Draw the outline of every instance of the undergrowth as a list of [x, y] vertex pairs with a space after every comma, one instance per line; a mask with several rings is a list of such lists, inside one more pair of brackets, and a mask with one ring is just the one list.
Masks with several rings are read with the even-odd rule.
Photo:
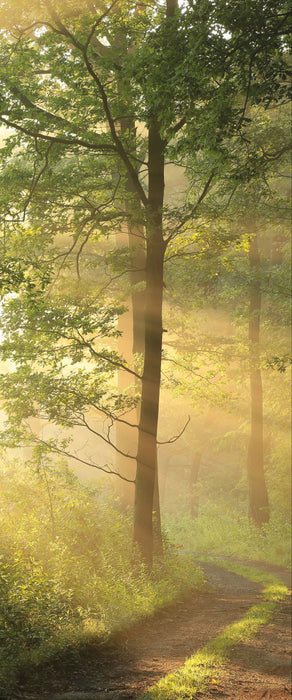
[[35, 473], [19, 464], [9, 465], [2, 464], [0, 476], [2, 484], [0, 499], [0, 544], [1, 548], [0, 569], [0, 697], [7, 698], [21, 683], [26, 684], [38, 676], [38, 670], [61, 659], [73, 664], [86, 645], [100, 643], [116, 631], [146, 616], [152, 615], [156, 609], [187, 593], [191, 588], [203, 586], [202, 574], [190, 558], [182, 559], [170, 551], [162, 562], [157, 560], [151, 578], [137, 559], [134, 568], [131, 547], [131, 518], [119, 509], [119, 503], [109, 488], [92, 488], [82, 485], [76, 476], [64, 468], [45, 467]]
[[186, 551], [218, 556], [233, 556], [237, 558], [264, 561], [273, 564], [289, 567], [291, 562], [291, 525], [279, 514], [272, 514], [270, 523], [260, 528], [251, 523], [247, 516], [241, 514], [226, 503], [218, 505], [209, 502], [202, 508], [197, 517], [193, 518], [187, 513], [178, 513], [166, 517], [166, 530], [170, 539]]

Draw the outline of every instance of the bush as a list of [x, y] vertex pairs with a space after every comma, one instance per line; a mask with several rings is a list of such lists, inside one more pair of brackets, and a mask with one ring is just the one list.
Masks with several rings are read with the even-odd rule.
[[63, 467], [47, 467], [36, 473], [20, 464], [6, 465], [1, 466], [2, 492], [0, 498], [0, 542], [3, 555], [0, 561], [0, 623], [1, 628], [0, 685], [2, 697], [12, 692], [21, 680], [33, 679], [41, 665], [66, 656], [70, 663], [78, 658], [79, 651], [88, 643], [104, 640], [116, 630], [154, 612], [157, 608], [170, 602], [193, 587], [202, 585], [202, 576], [191, 560], [183, 559], [171, 549], [163, 562], [157, 562], [151, 579], [137, 560], [133, 570], [131, 544], [131, 518], [120, 512], [118, 501], [108, 488], [92, 488], [81, 484], [75, 476]]
[[269, 523], [260, 529], [253, 525], [244, 514], [234, 511], [225, 501], [218, 505], [208, 502], [201, 509], [197, 518], [193, 518], [188, 514], [173, 514], [167, 518], [167, 528], [170, 538], [178, 544], [182, 545], [188, 551], [201, 553], [207, 555], [232, 556], [240, 558], [263, 561], [278, 565], [290, 566], [291, 556], [291, 544], [290, 523], [280, 515], [273, 514]]

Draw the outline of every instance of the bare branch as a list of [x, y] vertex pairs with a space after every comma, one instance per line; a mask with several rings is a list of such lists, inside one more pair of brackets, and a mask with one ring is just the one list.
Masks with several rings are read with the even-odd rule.
[[140, 380], [142, 379], [142, 376], [122, 363], [114, 360], [110, 358], [95, 350], [91, 343], [85, 340], [85, 339], [82, 335], [78, 329], [77, 330], [78, 335], [80, 339], [73, 337], [67, 336], [66, 334], [62, 337], [72, 340], [76, 340], [76, 342], [82, 346], [87, 347], [90, 351], [92, 355], [107, 362], [112, 365], [118, 369], [123, 369], [132, 375], [136, 378]]
[[[113, 448], [117, 453], [121, 454], [121, 455], [133, 460], [136, 460], [136, 456], [131, 455], [119, 449], [111, 440], [109, 436], [109, 431], [107, 437], [103, 436], [102, 434], [95, 430], [90, 426], [86, 420], [84, 415], [83, 414], [82, 419], [83, 421], [83, 426], [87, 428], [90, 432], [96, 435]], [[113, 420], [112, 417], [111, 420]]]
[[94, 468], [103, 472], [106, 474], [118, 476], [121, 479], [129, 483], [135, 483], [135, 479], [129, 479], [125, 477], [118, 472], [109, 468], [102, 467], [92, 462], [90, 462], [79, 457], [66, 450], [64, 450], [44, 440], [33, 435], [34, 440], [36, 444], [42, 444], [47, 447], [52, 451], [56, 453], [74, 460], [86, 466]]
[[[197, 201], [189, 213], [176, 228], [176, 232], [182, 228], [191, 217], [193, 217], [201, 203], [206, 196], [210, 188], [213, 179], [215, 175], [214, 171], [212, 171], [208, 179], [205, 184], [201, 193]], [[166, 245], [168, 244], [173, 237], [173, 233], [171, 233], [165, 241]]]
[[[126, 425], [129, 427], [133, 428], [138, 429], [138, 424], [135, 424], [128, 421], [117, 416], [113, 413], [107, 410], [104, 406], [100, 407], [94, 403], [91, 403], [90, 406], [96, 409], [97, 412], [101, 412], [107, 416], [107, 417], [116, 422], [118, 422]], [[126, 411], [125, 413], [122, 415], [125, 415]]]
[[188, 418], [183, 428], [179, 433], [178, 435], [173, 437], [166, 441], [160, 442], [162, 441], [157, 441], [157, 444], [161, 445], [166, 444], [170, 444], [176, 442], [182, 435], [185, 432], [186, 428], [190, 421], [190, 416], [188, 416]]

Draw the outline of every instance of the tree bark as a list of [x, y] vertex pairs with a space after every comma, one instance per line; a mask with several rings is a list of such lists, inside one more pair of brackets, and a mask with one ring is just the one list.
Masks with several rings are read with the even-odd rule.
[[[126, 194], [124, 208], [128, 215], [125, 225], [126, 230], [124, 234], [119, 233], [117, 239], [118, 244], [129, 248], [132, 252], [132, 263], [129, 275], [131, 290], [130, 298], [128, 300], [128, 309], [119, 320], [119, 329], [122, 333], [118, 345], [120, 353], [132, 365], [135, 354], [144, 355], [145, 323], [144, 317], [145, 297], [145, 288], [136, 286], [145, 282], [146, 255], [145, 250], [145, 235], [143, 223], [143, 216], [141, 202], [139, 198], [131, 176], [127, 172], [125, 184]], [[117, 422], [116, 429], [116, 443], [123, 452], [128, 451], [133, 454], [137, 451], [137, 430]], [[136, 131], [135, 120], [131, 117], [125, 116], [120, 119], [121, 135], [127, 138], [131, 153], [136, 155]], [[135, 462], [117, 453], [116, 458], [116, 470], [131, 479], [135, 479]], [[133, 485], [123, 481], [120, 485], [121, 504], [125, 507], [134, 505], [134, 490]], [[124, 372], [120, 372], [118, 379], [119, 390], [125, 389], [131, 383]], [[133, 423], [139, 423], [140, 407], [138, 403], [136, 411], [132, 411], [128, 418]], [[124, 84], [117, 85], [122, 96]], [[136, 380], [136, 389], [140, 392], [140, 382]], [[116, 44], [122, 39], [117, 35]], [[135, 368], [139, 371], [139, 367]]]
[[[126, 181], [126, 189], [129, 195], [125, 203], [125, 209], [129, 216], [126, 226], [126, 232], [122, 242], [132, 250], [132, 263], [129, 275], [131, 288], [131, 294], [128, 302], [129, 310], [120, 318], [119, 327], [123, 335], [119, 340], [119, 351], [132, 365], [135, 354], [144, 356], [145, 336], [145, 321], [144, 317], [145, 301], [145, 288], [137, 289], [136, 285], [145, 282], [145, 272], [146, 262], [144, 229], [142, 223], [141, 203], [133, 186], [132, 180], [128, 177]], [[129, 451], [133, 455], [137, 449], [137, 431], [123, 424], [117, 424], [116, 433], [117, 444], [125, 452]], [[135, 462], [117, 454], [116, 461], [117, 470], [129, 478], [135, 479]], [[131, 484], [122, 481], [121, 488], [122, 503], [125, 507], [134, 505], [134, 490]], [[121, 131], [128, 131], [135, 141], [135, 127], [132, 120], [121, 120]], [[125, 389], [130, 383], [125, 373], [121, 371], [119, 379], [119, 389]], [[138, 423], [140, 414], [140, 404], [128, 417], [132, 423]], [[136, 379], [136, 389], [140, 392], [140, 382]]]
[[261, 297], [260, 257], [256, 233], [250, 241], [249, 252], [251, 279], [249, 317], [249, 354], [251, 405], [251, 429], [248, 450], [247, 470], [249, 493], [249, 517], [260, 527], [269, 521], [269, 504], [264, 471], [263, 419], [263, 398], [262, 379], [260, 365], [260, 354], [259, 350], [260, 332]]
[[[145, 346], [146, 324], [146, 298], [152, 286], [151, 271], [148, 275], [148, 285], [146, 270], [149, 265], [149, 252], [145, 245], [145, 230], [141, 202], [131, 174], [128, 170], [126, 177], [126, 190], [128, 195], [125, 202], [125, 209], [129, 216], [127, 225], [128, 241], [129, 248], [132, 249], [132, 268], [130, 273], [132, 325], [129, 336], [132, 336], [132, 356], [139, 355], [144, 358], [144, 377], [145, 375]], [[150, 217], [147, 232], [152, 237], [152, 215], [159, 206], [159, 217], [158, 228], [162, 240], [162, 211], [164, 191], [164, 158], [160, 159], [157, 174], [153, 174], [158, 165], [152, 157], [158, 142], [158, 159], [161, 150], [161, 146], [158, 128], [151, 131], [154, 150], [148, 143], [149, 157], [149, 207]], [[139, 425], [138, 435], [121, 426], [117, 425], [117, 442], [124, 445], [123, 451], [128, 451], [124, 447], [130, 438], [132, 450], [136, 441], [138, 455], [142, 450], [142, 458], [144, 451], [144, 440], [139, 438], [141, 426], [145, 420], [144, 415], [141, 419], [141, 409], [143, 400], [145, 404], [145, 390], [143, 398], [143, 384], [136, 380], [137, 388], [142, 393], [141, 402], [137, 405], [136, 420]], [[155, 477], [154, 486], [154, 498], [150, 493], [151, 507], [151, 514], [154, 506], [153, 522], [155, 543], [153, 541], [153, 532], [151, 532], [152, 544], [159, 553], [162, 549], [160, 508], [158, 482], [157, 459], [157, 453], [153, 461]], [[136, 153], [136, 129], [135, 120], [130, 116], [125, 116], [120, 119], [121, 134], [127, 138], [131, 153]], [[133, 492], [124, 481], [122, 489], [122, 502], [126, 505], [133, 505]], [[128, 477], [133, 477], [133, 464], [118, 456], [119, 468], [124, 473], [126, 467]], [[145, 554], [145, 547], [137, 536], [137, 530], [134, 523], [134, 539], [139, 545], [143, 558], [148, 560], [151, 568], [152, 555]], [[148, 497], [148, 479], [145, 478], [145, 497], [135, 495], [135, 513]], [[137, 462], [135, 493], [140, 490], [140, 470]], [[159, 181], [158, 188], [158, 205], [153, 197], [151, 202], [150, 190], [156, 191], [157, 176]], [[156, 437], [158, 415], [154, 431]], [[160, 316], [162, 313], [162, 293], [161, 296], [161, 307]], [[163, 278], [163, 261], [161, 273]], [[159, 385], [160, 383], [160, 368], [159, 370]], [[155, 439], [155, 454], [156, 450], [156, 438]], [[141, 515], [141, 521], [145, 516]], [[154, 131], [156, 135], [153, 140]], [[152, 493], [152, 484], [150, 489]]]
[[[143, 559], [150, 570], [152, 566], [153, 548], [153, 503], [155, 482], [157, 478], [157, 436], [161, 371], [162, 331], [163, 273], [165, 243], [163, 239], [162, 210], [164, 194], [164, 143], [159, 132], [159, 124], [153, 116], [149, 128], [148, 148], [149, 164], [149, 187], [146, 236], [146, 283], [145, 306], [145, 340], [144, 367], [142, 380], [141, 407], [138, 443], [135, 500], [134, 527], [133, 540], [138, 546]], [[161, 539], [161, 534], [157, 531], [155, 537]]]

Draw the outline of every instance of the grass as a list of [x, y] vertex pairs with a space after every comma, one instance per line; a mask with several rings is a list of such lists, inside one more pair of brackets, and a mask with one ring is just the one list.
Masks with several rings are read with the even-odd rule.
[[[30, 683], [42, 675], [44, 667], [54, 667], [60, 662], [70, 668], [78, 663], [88, 647], [101, 643], [114, 633], [145, 617], [153, 615], [155, 611], [187, 594], [190, 590], [204, 586], [202, 574], [192, 556], [177, 554], [175, 548], [170, 547], [163, 563], [158, 560], [150, 579], [139, 560], [133, 570], [131, 544], [132, 518], [119, 510], [119, 502], [110, 488], [92, 488], [82, 485], [76, 477], [62, 466], [46, 465], [34, 472], [18, 463], [1, 463], [0, 468], [1, 489], [0, 498], [0, 653], [0, 695], [4, 698], [16, 691], [20, 683]], [[253, 530], [246, 522], [229, 513], [224, 516], [218, 509], [209, 507], [195, 521], [185, 516], [171, 520], [166, 531], [166, 541], [182, 543], [186, 548], [220, 554], [263, 558], [276, 563], [287, 563], [284, 554], [288, 548], [285, 525], [270, 526], [263, 535]], [[266, 597], [261, 605], [252, 609], [247, 619], [230, 628], [190, 659], [178, 674], [172, 674], [171, 681], [163, 679], [157, 687], [148, 691], [145, 698], [187, 698], [206, 683], [214, 681], [222, 663], [237, 638], [244, 639], [248, 633], [253, 634], [265, 621], [282, 593], [277, 580], [252, 569], [241, 572], [250, 578], [255, 576], [265, 585]], [[227, 567], [240, 573], [229, 561]], [[260, 544], [265, 554], [260, 557]]]
[[131, 518], [119, 509], [119, 503], [110, 489], [86, 487], [74, 476], [63, 468], [47, 468], [45, 472], [36, 473], [16, 463], [0, 467], [1, 490], [0, 497], [0, 647], [0, 697], [7, 697], [16, 690], [20, 683], [31, 683], [42, 675], [44, 668], [62, 663], [70, 668], [78, 662], [88, 647], [101, 643], [118, 630], [130, 625], [141, 618], [153, 615], [156, 610], [186, 594], [190, 589], [203, 586], [203, 576], [192, 557], [182, 558], [171, 550], [163, 562], [156, 561], [151, 579], [137, 558], [134, 569], [132, 565], [131, 530]]
[[166, 516], [165, 521], [166, 531], [170, 540], [183, 547], [184, 551], [207, 553], [211, 556], [230, 557], [234, 556], [239, 559], [247, 559], [291, 567], [291, 528], [289, 518], [283, 519], [280, 514], [272, 513], [270, 523], [260, 529], [251, 523], [247, 516], [235, 510], [233, 506], [225, 502], [220, 505], [208, 502], [200, 510], [198, 517], [192, 519], [188, 512]]
[[139, 700], [190, 700], [197, 693], [206, 691], [208, 685], [217, 684], [223, 669], [234, 646], [240, 642], [245, 642], [254, 636], [264, 624], [268, 622], [278, 603], [284, 599], [289, 593], [288, 589], [275, 577], [250, 567], [242, 567], [225, 562], [221, 565], [254, 581], [262, 583], [264, 587], [262, 602], [250, 608], [244, 617], [237, 622], [226, 627], [224, 631], [187, 660], [184, 665], [175, 673], [169, 674], [147, 690], [144, 694], [140, 696]]

